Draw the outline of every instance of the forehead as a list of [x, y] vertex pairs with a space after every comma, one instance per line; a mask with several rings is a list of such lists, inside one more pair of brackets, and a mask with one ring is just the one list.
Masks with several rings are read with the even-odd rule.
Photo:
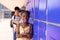
[[14, 10], [17, 11], [19, 12], [19, 10]]
[[27, 12], [23, 12], [22, 15], [28, 15], [28, 13]]

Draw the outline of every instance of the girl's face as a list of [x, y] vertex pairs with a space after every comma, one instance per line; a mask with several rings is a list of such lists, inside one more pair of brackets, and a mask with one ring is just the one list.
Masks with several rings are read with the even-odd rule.
[[27, 13], [25, 11], [24, 14], [23, 12], [21, 17], [23, 21], [24, 22], [26, 22], [24, 23], [28, 22], [28, 20], [29, 18]]

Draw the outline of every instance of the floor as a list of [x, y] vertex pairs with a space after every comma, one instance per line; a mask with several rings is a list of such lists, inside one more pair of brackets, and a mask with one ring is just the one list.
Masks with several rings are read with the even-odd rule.
[[11, 29], [9, 22], [10, 24], [10, 19], [0, 19], [0, 40], [13, 40], [13, 33], [12, 30], [13, 32], [12, 27]]

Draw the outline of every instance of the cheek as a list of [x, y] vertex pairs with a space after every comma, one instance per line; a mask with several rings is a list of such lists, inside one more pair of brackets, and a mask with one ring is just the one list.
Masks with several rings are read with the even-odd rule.
[[24, 17], [20, 18], [24, 21], [25, 21]]
[[28, 19], [24, 18], [23, 21], [26, 22], [27, 20]]

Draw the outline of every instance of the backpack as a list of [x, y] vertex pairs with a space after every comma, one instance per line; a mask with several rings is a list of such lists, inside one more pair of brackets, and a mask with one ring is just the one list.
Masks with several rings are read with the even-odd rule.
[[[10, 27], [12, 28], [13, 27], [12, 20], [10, 20]], [[14, 18], [15, 20], [15, 16], [14, 14]]]

